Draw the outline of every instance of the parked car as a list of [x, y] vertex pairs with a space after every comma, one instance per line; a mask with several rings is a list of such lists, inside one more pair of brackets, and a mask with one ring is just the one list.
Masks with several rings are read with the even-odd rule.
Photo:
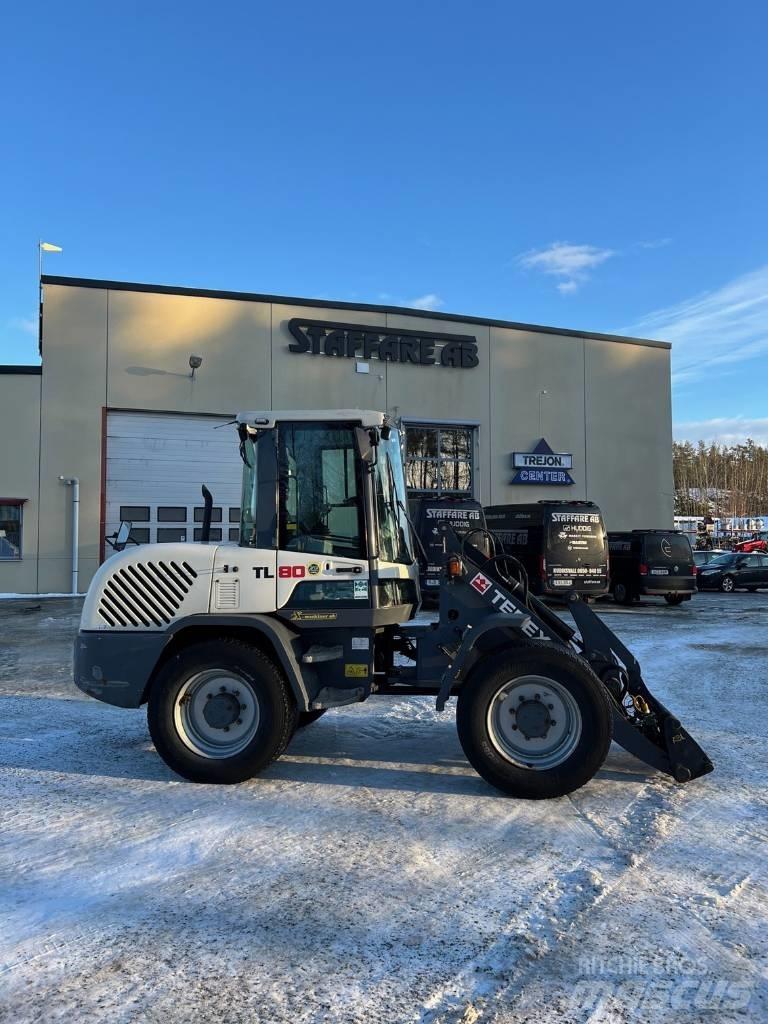
[[705, 565], [699, 573], [697, 579], [699, 589], [704, 590], [716, 589], [728, 593], [738, 589], [744, 589], [753, 592], [760, 588], [768, 588], [768, 554], [730, 552], [718, 556]]
[[715, 558], [723, 554], [728, 554], [729, 552], [724, 549], [706, 549], [702, 550], [693, 550], [694, 563], [699, 570], [705, 565]]
[[681, 532], [654, 530], [635, 530], [624, 532], [608, 532], [611, 590], [617, 603], [630, 604], [643, 595], [663, 596], [668, 604], [677, 605], [690, 599], [696, 589], [696, 566], [688, 537]]

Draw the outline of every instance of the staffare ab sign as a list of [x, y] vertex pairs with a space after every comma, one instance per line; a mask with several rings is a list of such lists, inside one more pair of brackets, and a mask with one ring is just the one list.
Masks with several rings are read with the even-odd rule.
[[575, 483], [569, 472], [572, 467], [572, 453], [555, 453], [542, 437], [532, 452], [513, 452], [513, 465], [516, 471], [510, 483], [528, 485], [571, 485]]

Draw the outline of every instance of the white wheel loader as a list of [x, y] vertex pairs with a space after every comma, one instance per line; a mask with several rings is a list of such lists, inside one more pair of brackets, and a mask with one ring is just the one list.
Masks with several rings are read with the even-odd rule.
[[445, 527], [447, 557], [438, 622], [413, 622], [419, 603], [418, 568], [408, 516], [399, 431], [382, 413], [356, 410], [241, 413], [236, 420], [243, 470], [240, 544], [164, 544], [134, 547], [114, 555], [100, 567], [88, 591], [75, 650], [75, 682], [83, 691], [102, 701], [125, 708], [147, 704], [149, 729], [159, 755], [179, 775], [197, 782], [236, 783], [253, 776], [282, 754], [294, 731], [330, 709], [375, 695], [434, 695], [439, 710], [455, 695], [458, 733], [467, 758], [481, 776], [504, 793], [523, 798], [560, 797], [589, 781], [603, 764], [612, 738], [638, 757], [683, 783], [713, 770], [705, 753], [646, 687], [634, 657], [576, 594], [569, 604], [576, 631], [529, 593], [524, 567], [487, 533], [459, 538]]

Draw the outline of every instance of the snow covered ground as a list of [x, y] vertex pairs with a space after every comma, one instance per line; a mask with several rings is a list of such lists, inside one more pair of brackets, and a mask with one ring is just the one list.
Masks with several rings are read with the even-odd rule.
[[331, 713], [296, 736], [282, 760], [257, 780], [232, 788], [201, 787], [178, 781], [154, 754], [142, 712], [113, 709], [83, 697], [70, 682], [71, 643], [79, 600], [7, 601], [0, 605], [0, 1018], [9, 1022], [338, 1022], [450, 1024], [568, 1021], [720, 1022], [768, 1019], [766, 973], [766, 762], [768, 594], [702, 594], [687, 608], [605, 609], [611, 625], [638, 655], [651, 688], [674, 709], [717, 764], [715, 774], [681, 788], [614, 747], [596, 780], [569, 798], [535, 804], [501, 798], [468, 769], [456, 737], [451, 706], [438, 717], [429, 698], [392, 703], [382, 699]]

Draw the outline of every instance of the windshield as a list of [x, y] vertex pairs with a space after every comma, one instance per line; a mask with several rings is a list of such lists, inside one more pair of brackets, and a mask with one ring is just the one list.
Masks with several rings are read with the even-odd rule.
[[399, 434], [396, 430], [392, 430], [388, 439], [379, 441], [374, 471], [379, 538], [379, 558], [383, 561], [410, 565], [414, 559], [411, 545], [410, 530], [407, 518], [405, 485]]

